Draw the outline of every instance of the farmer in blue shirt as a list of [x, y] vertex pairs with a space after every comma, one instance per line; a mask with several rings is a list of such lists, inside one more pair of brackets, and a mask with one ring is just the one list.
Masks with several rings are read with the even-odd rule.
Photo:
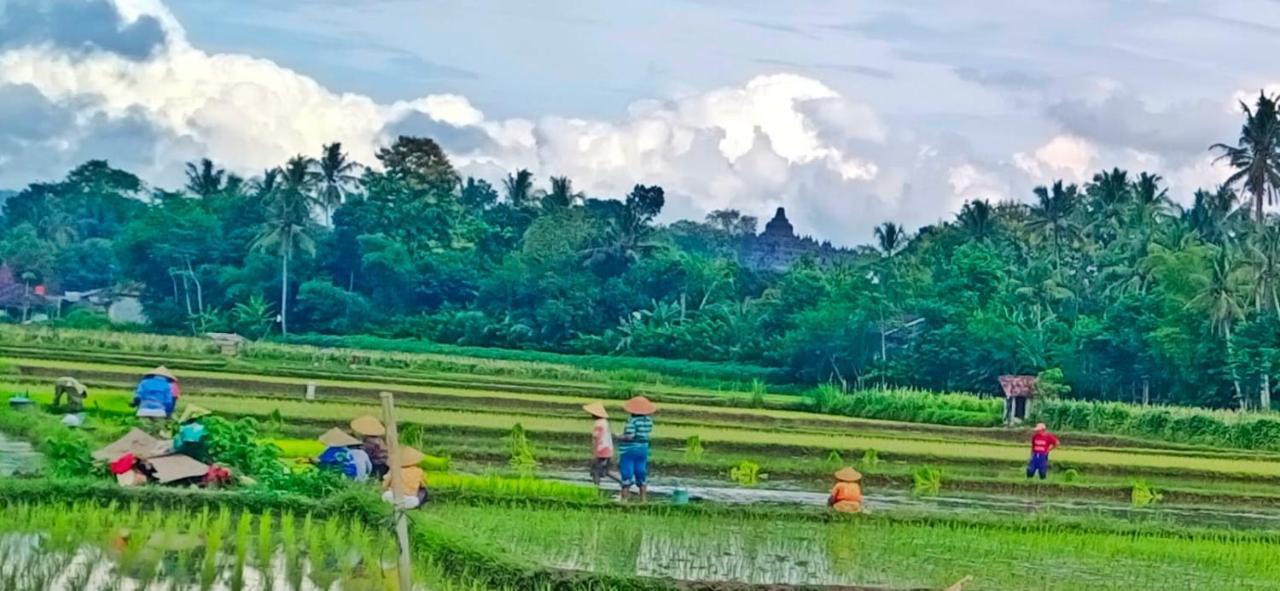
[[138, 384], [132, 406], [137, 407], [137, 417], [144, 418], [163, 419], [171, 416], [176, 402], [171, 382], [174, 378], [170, 372], [162, 367], [147, 374]]
[[621, 489], [620, 498], [626, 501], [633, 485], [638, 487], [641, 502], [647, 501], [647, 480], [650, 436], [653, 428], [652, 414], [656, 411], [655, 405], [644, 396], [637, 396], [624, 403], [623, 409], [631, 415], [626, 423], [623, 433], [619, 438]]

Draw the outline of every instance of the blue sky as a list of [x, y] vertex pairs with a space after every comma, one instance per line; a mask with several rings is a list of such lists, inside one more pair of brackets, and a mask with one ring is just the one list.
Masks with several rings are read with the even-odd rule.
[[845, 244], [865, 240], [874, 224], [890, 219], [913, 227], [947, 218], [968, 198], [1026, 199], [1032, 187], [1060, 177], [1080, 183], [1105, 166], [1150, 170], [1165, 177], [1176, 200], [1224, 178], [1205, 148], [1236, 136], [1239, 123], [1233, 102], [1274, 83], [1274, 40], [1280, 31], [1280, 8], [1271, 1], [857, 2], [673, 0], [645, 3], [586, 1], [452, 1], [0, 0], [0, 186], [12, 187], [57, 175], [78, 160], [105, 156], [163, 186], [178, 183], [182, 161], [207, 156], [248, 175], [333, 138], [364, 159], [396, 133], [426, 133], [440, 140], [464, 172], [496, 180], [512, 168], [529, 167], [540, 178], [567, 173], [592, 194], [617, 195], [636, 182], [663, 184], [671, 195], [668, 216], [699, 217], [711, 208], [734, 207], [763, 217], [785, 204], [799, 230]]

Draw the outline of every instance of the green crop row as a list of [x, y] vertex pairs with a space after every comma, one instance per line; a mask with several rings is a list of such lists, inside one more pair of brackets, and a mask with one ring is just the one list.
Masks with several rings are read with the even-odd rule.
[[1280, 451], [1280, 417], [1274, 414], [1265, 415], [1163, 406], [1143, 407], [1120, 403], [1064, 400], [1040, 401], [1033, 405], [1032, 420], [1042, 421], [1056, 429], [1110, 433], [1193, 444], [1242, 449]]

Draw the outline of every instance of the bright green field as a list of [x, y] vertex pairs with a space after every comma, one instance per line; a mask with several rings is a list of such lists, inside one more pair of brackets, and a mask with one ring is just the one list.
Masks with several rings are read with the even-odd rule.
[[767, 521], [715, 515], [697, 516], [591, 510], [575, 511], [442, 505], [415, 516], [418, 521], [467, 533], [473, 539], [518, 557], [547, 565], [617, 574], [638, 574], [698, 580], [729, 580], [758, 583], [873, 584], [939, 589], [971, 574], [976, 580], [967, 590], [1018, 591], [1030, 589], [1064, 591], [1136, 590], [1280, 589], [1280, 562], [1274, 560], [1280, 547], [1272, 542], [1224, 536], [1213, 538], [1180, 538], [1164, 535], [1120, 535], [1071, 531], [1048, 523], [1028, 522], [1021, 528], [1014, 517], [1012, 528], [956, 523], [917, 524], [858, 518], [827, 523], [776, 518]]
[[[852, 428], [847, 434], [794, 432], [766, 429], [713, 426], [663, 425], [659, 414], [654, 436], [660, 439], [681, 441], [696, 435], [705, 443], [784, 445], [816, 450], [860, 450], [873, 449], [885, 454], [964, 460], [984, 459], [1009, 462], [1023, 461], [1027, 454], [1025, 446], [982, 442], [964, 443], [900, 437], [861, 436]], [[1132, 467], [1211, 473], [1269, 476], [1280, 476], [1280, 462], [1238, 458], [1230, 459], [1164, 454], [1158, 452], [1138, 453], [1117, 450], [1073, 449], [1068, 447], [1054, 452], [1055, 459], [1084, 466]], [[189, 394], [183, 397], [184, 403], [200, 405], [216, 412], [238, 415], [265, 417], [278, 410], [283, 416], [309, 421], [342, 424], [359, 415], [379, 412], [377, 405], [340, 402], [308, 402], [297, 400]], [[457, 411], [402, 407], [399, 414], [405, 422], [427, 425], [476, 428], [504, 431], [519, 423], [532, 432], [589, 434], [589, 420], [584, 416], [553, 417], [502, 412]], [[127, 411], [130, 394], [117, 390], [94, 391], [90, 403], [118, 411]], [[0, 388], [19, 391], [24, 386], [0, 384]], [[38, 392], [39, 399], [47, 400], [52, 396], [46, 392]]]

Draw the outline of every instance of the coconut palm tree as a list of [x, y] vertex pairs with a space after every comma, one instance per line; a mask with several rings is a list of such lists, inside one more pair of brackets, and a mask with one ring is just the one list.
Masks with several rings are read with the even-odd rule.
[[1227, 180], [1226, 184], [1233, 186], [1238, 184], [1253, 197], [1255, 220], [1262, 221], [1264, 200], [1268, 205], [1275, 201], [1276, 189], [1280, 189], [1280, 120], [1277, 115], [1275, 99], [1261, 92], [1253, 109], [1241, 101], [1240, 105], [1247, 118], [1241, 129], [1240, 136], [1235, 146], [1219, 143], [1212, 145], [1209, 150], [1221, 152], [1215, 162], [1225, 160], [1236, 170]]
[[1207, 242], [1222, 245], [1229, 241], [1233, 236], [1233, 229], [1238, 219], [1246, 215], [1241, 213], [1244, 209], [1238, 207], [1239, 197], [1231, 187], [1222, 184], [1217, 190], [1212, 192], [1201, 189], [1196, 191], [1192, 208], [1184, 213], [1184, 221]]
[[[1229, 248], [1221, 248], [1212, 262], [1203, 271], [1194, 278], [1199, 285], [1196, 295], [1188, 302], [1187, 307], [1202, 313], [1207, 317], [1213, 334], [1222, 336], [1227, 352], [1228, 359], [1234, 358], [1234, 349], [1232, 339], [1232, 330], [1235, 324], [1244, 318], [1244, 309], [1241, 299], [1243, 288], [1241, 277], [1242, 264]], [[1235, 395], [1242, 411], [1246, 406], [1237, 373], [1233, 366], [1231, 371]]]
[[253, 248], [264, 251], [274, 251], [281, 259], [281, 286], [280, 319], [282, 335], [287, 335], [288, 289], [289, 262], [297, 250], [313, 254], [316, 244], [310, 233], [311, 221], [311, 209], [315, 202], [313, 169], [315, 161], [300, 155], [289, 160], [280, 175], [281, 180], [280, 187], [269, 195], [266, 203], [267, 209], [266, 221], [261, 225], [253, 242]]
[[899, 225], [892, 222], [885, 222], [875, 228], [874, 233], [881, 252], [885, 257], [892, 257], [899, 253], [905, 247], [908, 240], [905, 230]]
[[967, 233], [972, 240], [979, 241], [988, 239], [995, 232], [995, 224], [992, 205], [987, 200], [973, 200], [965, 203], [957, 217], [957, 221], [962, 229]]
[[520, 169], [515, 174], [510, 174], [504, 179], [503, 184], [507, 201], [514, 206], [519, 207], [526, 207], [531, 203], [534, 197], [533, 179], [533, 175], [528, 169]]
[[203, 158], [197, 163], [187, 162], [186, 167], [186, 173], [187, 181], [185, 187], [186, 191], [204, 198], [208, 198], [221, 192], [225, 189], [226, 171], [215, 166], [209, 158]]
[[326, 224], [332, 225], [332, 213], [345, 199], [346, 195], [357, 180], [356, 174], [359, 169], [359, 164], [349, 159], [347, 154], [343, 152], [339, 141], [323, 146], [322, 155], [318, 162], [317, 172], [319, 185], [318, 201], [325, 211]]
[[1076, 185], [1064, 185], [1062, 180], [1058, 180], [1049, 188], [1041, 186], [1035, 188], [1034, 193], [1037, 198], [1037, 203], [1031, 207], [1031, 217], [1027, 227], [1046, 236], [1052, 242], [1055, 268], [1061, 267], [1061, 253], [1064, 243], [1076, 235], [1077, 229], [1073, 216], [1079, 200], [1079, 192]]
[[551, 189], [542, 199], [543, 207], [549, 209], [561, 209], [570, 207], [576, 204], [582, 200], [585, 196], [580, 192], [574, 192], [571, 179], [565, 176], [559, 177], [550, 177], [550, 183]]

